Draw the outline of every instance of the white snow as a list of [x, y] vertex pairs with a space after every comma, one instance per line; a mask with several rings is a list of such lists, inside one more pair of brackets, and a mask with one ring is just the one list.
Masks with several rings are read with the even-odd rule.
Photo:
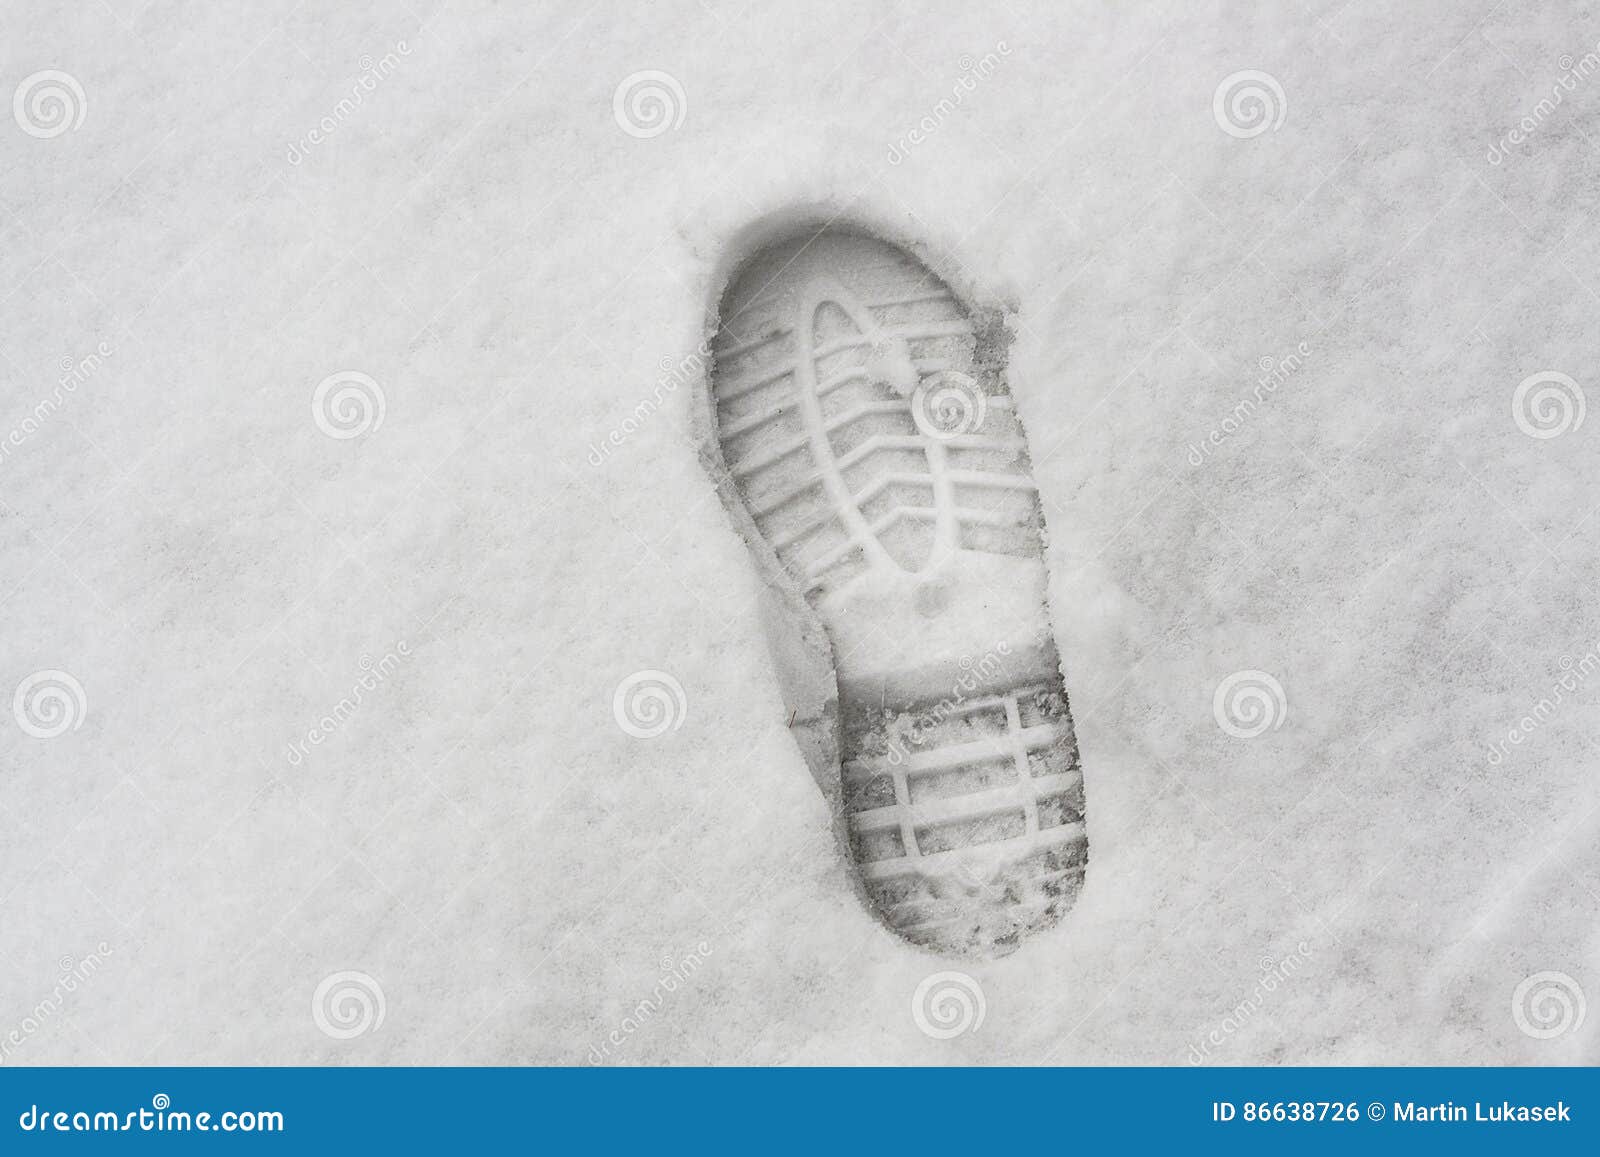
[[[82, 685], [75, 728], [48, 739], [0, 726], [0, 1060], [4, 1063], [913, 1063], [1316, 1062], [1597, 1062], [1600, 1012], [1548, 1039], [1519, 1029], [1512, 996], [1530, 975], [1558, 971], [1600, 1001], [1600, 690], [1595, 582], [1600, 421], [1533, 438], [1512, 417], [1518, 383], [1543, 370], [1567, 375], [1598, 404], [1600, 73], [1560, 86], [1600, 38], [1584, 6], [1235, 5], [734, 3], [309, 5], [16, 0], [0, 52], [0, 98], [47, 69], [82, 86], [83, 122], [52, 137], [0, 120], [0, 692], [56, 670]], [[1002, 961], [948, 961], [902, 945], [862, 907], [784, 713], [749, 557], [694, 453], [692, 360], [729, 271], [765, 221], [821, 205], [941, 257], [956, 284], [1015, 305], [1012, 380], [1050, 527], [1051, 601], [1086, 774], [1090, 876], [1073, 913]], [[985, 1020], [952, 1040], [919, 1030], [911, 997], [928, 975], [954, 968], [978, 982]], [[682, 685], [681, 725], [652, 740], [625, 734], [612, 713], [617, 685], [645, 669]], [[1285, 691], [1276, 727], [1238, 739], [1212, 713], [1216, 687], [1236, 671], [1267, 672]], [[382, 425], [339, 439], [313, 419], [318, 383], [353, 370], [382, 390]], [[1268, 73], [1283, 93], [1278, 127], [1233, 136], [1214, 117], [1217, 87], [1242, 69]], [[341, 971], [382, 992], [383, 1021], [341, 1040], [312, 996]], [[627, 76], [665, 72], [669, 124], [623, 131], [613, 99]], [[1309, 352], [1240, 419], [1235, 408], [1302, 343]], [[51, 406], [64, 369], [91, 365]]]

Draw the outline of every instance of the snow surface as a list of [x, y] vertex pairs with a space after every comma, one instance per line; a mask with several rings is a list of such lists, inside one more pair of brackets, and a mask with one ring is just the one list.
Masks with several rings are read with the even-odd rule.
[[[1543, 370], [1599, 387], [1600, 73], [1535, 111], [1600, 34], [1590, 5], [1201, 4], [504, 4], [11, 3], [0, 53], [0, 97], [47, 68], [82, 85], [83, 123], [47, 139], [0, 118], [0, 691], [63, 670], [84, 688], [77, 728], [46, 740], [0, 716], [0, 1034], [3, 1063], [802, 1063], [1597, 1062], [1600, 1009], [1548, 1040], [1519, 1029], [1511, 998], [1527, 976], [1554, 970], [1600, 1001], [1600, 680], [1590, 675], [1492, 763], [1487, 752], [1600, 647], [1595, 587], [1600, 420], [1536, 439], [1512, 417], [1517, 384]], [[783, 710], [749, 557], [695, 455], [693, 383], [657, 388], [702, 340], [742, 232], [797, 205], [830, 206], [922, 244], [1017, 310], [1011, 386], [1029, 433], [1051, 537], [1052, 602], [1086, 777], [1090, 875], [1073, 913], [1002, 961], [947, 961], [902, 945], [861, 907]], [[626, 735], [612, 713], [616, 687], [638, 670], [668, 671], [686, 692], [680, 727], [652, 740]], [[330, 438], [312, 418], [317, 384], [344, 370], [370, 375], [384, 393], [383, 424], [357, 438]], [[964, 970], [983, 991], [983, 1023], [949, 1040], [922, 1031], [910, 1003], [939, 969]], [[1267, 671], [1285, 690], [1279, 727], [1241, 739], [1218, 726], [1213, 694], [1236, 671]], [[682, 86], [682, 123], [649, 137], [624, 132], [612, 100], [624, 77], [659, 69]], [[1282, 124], [1249, 137], [1223, 131], [1212, 103], [1223, 78], [1251, 68], [1282, 87]], [[1197, 448], [1301, 342], [1304, 362], [1219, 444]], [[312, 1009], [320, 984], [344, 971], [371, 977], [367, 1011]], [[385, 673], [323, 742], [289, 753], [378, 664]], [[112, 352], [16, 440], [63, 373], [105, 344]], [[341, 112], [337, 106], [387, 53], [398, 63]], [[1534, 127], [1495, 164], [1488, 156], [1525, 117]], [[51, 997], [91, 953], [93, 974]]]

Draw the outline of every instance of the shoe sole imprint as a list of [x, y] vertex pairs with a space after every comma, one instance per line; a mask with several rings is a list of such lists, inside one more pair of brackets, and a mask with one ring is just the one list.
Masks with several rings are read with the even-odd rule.
[[[840, 809], [841, 827], [866, 897], [889, 927], [908, 940], [944, 952], [989, 955], [1010, 951], [1028, 933], [1053, 924], [1077, 897], [1087, 860], [1082, 773], [1047, 611], [1042, 519], [1025, 441], [1005, 383], [1008, 334], [999, 311], [970, 311], [941, 279], [899, 247], [852, 229], [820, 227], [769, 245], [739, 267], [722, 298], [710, 372], [708, 459], [787, 621], [770, 635], [791, 706], [791, 723], [824, 790]], [[821, 624], [837, 685], [818, 693], [784, 674], [818, 648]]]

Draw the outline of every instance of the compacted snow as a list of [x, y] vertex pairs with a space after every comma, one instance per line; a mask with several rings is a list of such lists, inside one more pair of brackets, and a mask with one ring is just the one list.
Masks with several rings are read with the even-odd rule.
[[[0, 54], [0, 301], [0, 639], [0, 1063], [918, 1063], [1583, 1062], [1600, 1061], [1600, 794], [1599, 419], [1582, 417], [1600, 384], [1600, 14], [1585, 5], [1203, 4], [368, 4], [16, 2]], [[941, 957], [902, 943], [864, 908], [788, 719], [755, 569], [696, 450], [713, 310], [753, 228], [801, 212], [835, 216], [937, 257], [959, 290], [1012, 308], [1011, 380], [1047, 522], [1050, 599], [1084, 770], [1090, 869], [1066, 919], [998, 960]]]

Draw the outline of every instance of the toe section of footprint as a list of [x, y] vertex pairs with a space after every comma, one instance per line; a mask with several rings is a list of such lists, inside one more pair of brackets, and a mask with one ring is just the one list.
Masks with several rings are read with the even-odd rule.
[[1048, 613], [1042, 518], [1024, 434], [1005, 379], [1008, 337], [1000, 314], [971, 308], [916, 257], [883, 240], [847, 228], [803, 231], [754, 254], [736, 273], [721, 303], [711, 382], [716, 439], [734, 499], [748, 512], [763, 571], [814, 611], [831, 643], [842, 736], [840, 777], [848, 846], [868, 900], [887, 925], [911, 943], [954, 954], [1002, 954], [1060, 918], [1081, 888], [1087, 858], [1082, 771]]

